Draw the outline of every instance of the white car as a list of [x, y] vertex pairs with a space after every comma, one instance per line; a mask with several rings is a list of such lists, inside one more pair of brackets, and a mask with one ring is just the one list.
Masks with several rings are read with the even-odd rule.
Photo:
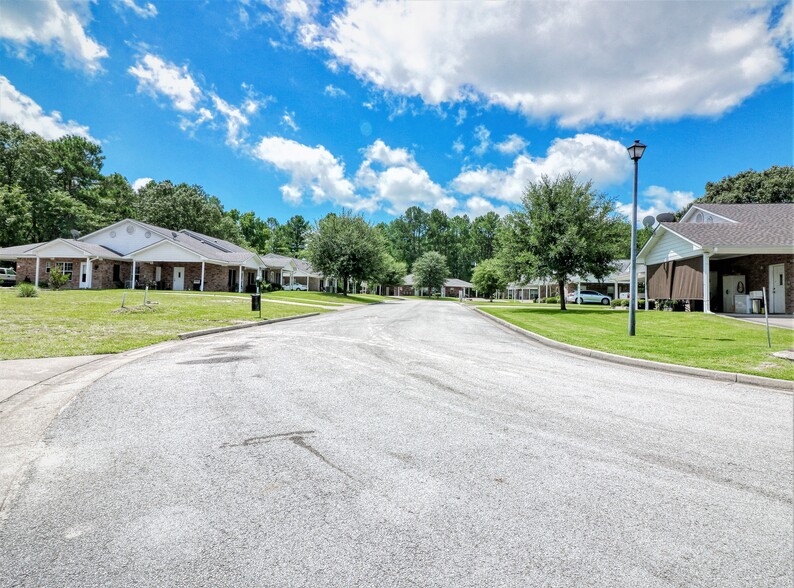
[[286, 291], [306, 291], [308, 290], [307, 286], [299, 283], [295, 283], [291, 285], [290, 284], [284, 285], [282, 289]]
[[14, 286], [17, 282], [17, 278], [15, 270], [10, 268], [0, 268], [0, 285], [5, 286]]
[[569, 302], [579, 304], [590, 303], [606, 305], [607, 306], [611, 304], [611, 297], [595, 291], [589, 290], [582, 290], [578, 292], [573, 292], [566, 297], [566, 301]]

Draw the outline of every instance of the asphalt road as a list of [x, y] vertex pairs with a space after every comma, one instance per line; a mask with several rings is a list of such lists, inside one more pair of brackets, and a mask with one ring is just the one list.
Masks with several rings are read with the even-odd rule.
[[549, 350], [508, 332], [453, 302], [398, 302], [195, 339], [129, 363], [86, 388], [46, 430], [44, 455], [32, 465], [0, 528], [0, 586], [648, 586], [792, 586], [793, 545], [793, 397], [780, 392], [613, 365]]

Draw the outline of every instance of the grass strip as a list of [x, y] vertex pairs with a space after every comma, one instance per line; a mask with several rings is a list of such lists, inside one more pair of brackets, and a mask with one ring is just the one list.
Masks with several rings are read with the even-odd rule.
[[549, 305], [526, 305], [519, 308], [490, 308], [479, 306], [485, 312], [540, 335], [564, 343], [625, 356], [675, 364], [789, 380], [794, 380], [794, 362], [773, 356], [773, 352], [792, 349], [794, 345], [794, 330], [771, 328], [772, 348], [767, 347], [766, 329], [763, 325], [700, 313], [681, 313], [650, 311], [639, 311], [636, 316], [636, 336], [628, 337], [628, 312], [597, 307], [583, 307], [572, 305], [564, 312]]
[[[168, 292], [149, 291], [147, 307], [143, 305], [144, 291], [102, 290], [41, 291], [38, 298], [17, 298], [15, 289], [1, 289], [0, 294], [0, 307], [3, 317], [0, 344], [0, 359], [14, 359], [116, 353], [176, 338], [178, 334], [190, 331], [259, 321], [259, 313], [251, 311], [249, 296], [201, 296]], [[328, 312], [322, 307], [304, 307], [262, 300], [262, 318], [279, 318], [317, 312]], [[122, 297], [126, 297], [125, 308], [121, 308]]]

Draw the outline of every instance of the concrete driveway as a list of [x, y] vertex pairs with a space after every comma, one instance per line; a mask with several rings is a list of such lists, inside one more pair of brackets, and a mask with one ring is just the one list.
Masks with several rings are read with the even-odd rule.
[[42, 456], [33, 464], [0, 525], [0, 586], [790, 586], [792, 582], [792, 396], [775, 391], [612, 365], [549, 350], [508, 332], [455, 303], [414, 301], [390, 303], [288, 323], [216, 335], [173, 345], [120, 367], [83, 391], [46, 431]]

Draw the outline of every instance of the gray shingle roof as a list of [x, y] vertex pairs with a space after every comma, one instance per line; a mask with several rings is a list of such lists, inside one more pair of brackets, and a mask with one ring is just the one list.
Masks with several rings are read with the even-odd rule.
[[790, 228], [794, 227], [794, 204], [787, 203], [767, 204], [752, 203], [738, 204], [706, 204], [694, 203], [695, 207], [741, 223], [780, 224], [785, 225]]
[[660, 223], [663, 227], [693, 242], [702, 247], [722, 246], [743, 247], [766, 247], [787, 246], [794, 247], [794, 221], [786, 224], [778, 223], [740, 222], [738, 223], [717, 223], [713, 224], [699, 223]]

